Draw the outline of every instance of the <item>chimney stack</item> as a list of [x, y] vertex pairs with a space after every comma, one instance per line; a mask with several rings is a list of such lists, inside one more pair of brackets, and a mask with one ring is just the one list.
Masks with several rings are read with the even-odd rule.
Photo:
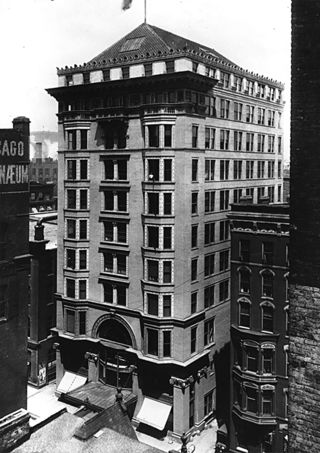
[[36, 149], [35, 154], [36, 162], [37, 162], [41, 163], [42, 161], [42, 143], [40, 142], [36, 142]]

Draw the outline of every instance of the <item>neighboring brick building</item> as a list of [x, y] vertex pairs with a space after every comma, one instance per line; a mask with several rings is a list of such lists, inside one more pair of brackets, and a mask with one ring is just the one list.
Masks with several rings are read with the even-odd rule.
[[29, 210], [33, 213], [38, 212], [42, 212], [56, 210], [56, 206], [57, 198], [54, 194], [55, 189], [56, 191], [55, 185], [50, 183], [42, 184], [35, 181], [30, 181], [30, 193]]
[[134, 419], [152, 424], [147, 406], [154, 399], [172, 405], [157, 429], [169, 429], [178, 435], [200, 429], [220, 410], [227, 418], [228, 400], [230, 300], [229, 231], [227, 217], [230, 202], [237, 202], [242, 195], [251, 196], [255, 203], [267, 194], [275, 202], [282, 202], [282, 83], [243, 70], [213, 50], [150, 25], [143, 24], [86, 64], [58, 70], [59, 86], [47, 91], [59, 101], [59, 215], [57, 331], [60, 348], [57, 355], [57, 383], [61, 381], [64, 371], [77, 373], [80, 368], [88, 367], [88, 379], [116, 386], [117, 354], [121, 350], [120, 384], [139, 396]]
[[34, 158], [30, 161], [30, 177], [31, 181], [36, 181], [40, 183], [46, 183], [50, 182], [56, 185], [58, 180], [58, 161], [50, 157], [43, 158], [42, 151], [42, 143], [38, 141], [35, 145], [36, 147], [35, 154]]
[[231, 396], [230, 451], [254, 453], [281, 453], [286, 444], [288, 432], [287, 397], [288, 389], [287, 359], [288, 351], [288, 313], [289, 309], [288, 288], [289, 205], [272, 205], [264, 204], [256, 205], [240, 204], [233, 205], [229, 215], [231, 234], [231, 361], [232, 379], [230, 392]]
[[320, 451], [320, 345], [319, 336], [320, 314], [319, 306], [320, 300], [320, 238], [319, 234], [320, 222], [320, 186], [319, 169], [320, 159], [319, 150], [320, 128], [320, 68], [319, 64], [320, 52], [320, 42], [317, 35], [320, 27], [320, 4], [318, 0], [311, 1], [293, 0], [292, 5], [292, 85], [290, 191], [291, 220], [292, 226], [290, 241], [290, 311], [289, 386], [289, 453], [315, 453]]
[[41, 387], [56, 378], [56, 353], [53, 347], [54, 341], [51, 330], [56, 324], [56, 315], [54, 295], [56, 291], [57, 243], [57, 224], [43, 224], [41, 220], [33, 225], [34, 229], [33, 236], [29, 243], [31, 258], [30, 281], [30, 295], [28, 311], [28, 362], [29, 366], [28, 379], [29, 383], [35, 386]]
[[[24, 434], [28, 418], [22, 409], [26, 409], [27, 401], [27, 320], [28, 298], [28, 276], [30, 271], [29, 254], [29, 223], [28, 212], [29, 190], [29, 119], [22, 117], [13, 119], [13, 129], [0, 129], [0, 363], [0, 451], [12, 445], [19, 436]], [[15, 423], [22, 423], [18, 429]], [[13, 417], [10, 422], [7, 416]], [[18, 434], [14, 434], [16, 429]]]

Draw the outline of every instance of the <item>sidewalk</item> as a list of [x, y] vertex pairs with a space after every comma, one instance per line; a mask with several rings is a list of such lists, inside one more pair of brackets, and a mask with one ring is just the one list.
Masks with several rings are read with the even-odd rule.
[[58, 400], [54, 393], [56, 388], [55, 380], [47, 385], [39, 389], [28, 385], [27, 392], [27, 409], [31, 415], [30, 422], [31, 427], [35, 426], [55, 414], [65, 409], [66, 408], [68, 412], [73, 413], [78, 409], [75, 407], [59, 401]]
[[[192, 452], [201, 453], [213, 453], [215, 448], [216, 440], [216, 433], [218, 428], [216, 420], [214, 420], [208, 425], [207, 429], [203, 430], [200, 434], [195, 436], [191, 438], [187, 445], [188, 451]], [[136, 430], [137, 438], [138, 436], [139, 441], [151, 446], [155, 447], [165, 452], [169, 452], [170, 450], [174, 450], [177, 452], [181, 452], [181, 443], [177, 442], [174, 438], [168, 438], [168, 435], [164, 440], [160, 440], [143, 433]]]

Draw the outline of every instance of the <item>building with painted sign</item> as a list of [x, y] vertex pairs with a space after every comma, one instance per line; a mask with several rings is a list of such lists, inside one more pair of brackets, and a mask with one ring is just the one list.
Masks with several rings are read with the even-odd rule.
[[1, 423], [10, 414], [14, 414], [11, 420], [13, 425], [17, 419], [21, 425], [20, 435], [24, 430], [29, 419], [23, 410], [27, 407], [27, 334], [28, 290], [30, 265], [29, 258], [29, 119], [22, 117], [13, 119], [13, 129], [0, 129], [0, 359], [1, 363], [0, 372], [0, 385], [1, 389], [0, 402], [0, 448], [6, 440], [3, 430], [8, 431], [7, 422]]
[[57, 387], [67, 392], [66, 380], [73, 373], [75, 382], [80, 369], [85, 369], [90, 382], [105, 383], [105, 389], [119, 384], [138, 396], [133, 420], [179, 435], [200, 430], [220, 411], [228, 410], [229, 377], [230, 277], [230, 246], [227, 214], [230, 202], [237, 202], [243, 194], [256, 203], [267, 194], [273, 203], [282, 201], [282, 137], [283, 85], [277, 81], [246, 71], [216, 51], [151, 25], [144, 23], [86, 64], [58, 70], [59, 85], [47, 91], [58, 101], [59, 143], [59, 177], [57, 309]]

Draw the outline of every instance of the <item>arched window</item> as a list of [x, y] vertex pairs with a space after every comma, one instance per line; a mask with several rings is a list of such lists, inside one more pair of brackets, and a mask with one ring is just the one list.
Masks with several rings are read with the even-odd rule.
[[239, 292], [242, 293], [250, 293], [250, 277], [251, 271], [246, 267], [241, 267], [239, 270]]
[[261, 270], [262, 282], [262, 296], [271, 297], [273, 297], [273, 281], [274, 273], [271, 271], [267, 269], [262, 271]]
[[261, 330], [270, 332], [274, 332], [274, 305], [268, 302], [266, 303], [261, 304], [262, 314], [262, 328]]
[[238, 301], [239, 307], [239, 326], [243, 327], [250, 328], [251, 322], [251, 303], [248, 299], [244, 298], [242, 298]]

